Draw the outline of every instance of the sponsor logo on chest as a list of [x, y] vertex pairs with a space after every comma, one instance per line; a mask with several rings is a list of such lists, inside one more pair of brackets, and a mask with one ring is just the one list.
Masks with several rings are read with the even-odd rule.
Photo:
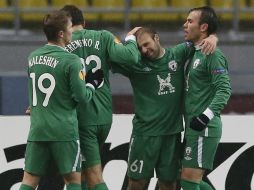
[[171, 83], [171, 75], [169, 72], [168, 75], [165, 79], [163, 77], [162, 79], [160, 75], [157, 75], [157, 77], [159, 84], [159, 88], [158, 95], [162, 95], [175, 92], [175, 88]]

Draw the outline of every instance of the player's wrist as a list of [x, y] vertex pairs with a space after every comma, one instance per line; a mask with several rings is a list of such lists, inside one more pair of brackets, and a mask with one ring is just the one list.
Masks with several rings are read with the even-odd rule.
[[125, 42], [130, 41], [128, 40], [136, 41], [136, 36], [134, 35], [129, 35], [125, 37]]
[[205, 116], [209, 118], [210, 121], [214, 116], [214, 115], [213, 111], [209, 108], [207, 108], [203, 113]]

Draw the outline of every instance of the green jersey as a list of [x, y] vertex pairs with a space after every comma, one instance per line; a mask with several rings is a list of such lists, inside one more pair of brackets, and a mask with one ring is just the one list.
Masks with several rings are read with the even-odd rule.
[[85, 87], [83, 71], [83, 66], [79, 57], [68, 52], [59, 46], [47, 44], [31, 53], [28, 59], [28, 72], [29, 78], [28, 82], [29, 94], [29, 102], [31, 109], [31, 126], [28, 139], [30, 141], [69, 141], [78, 139], [78, 126], [76, 110], [77, 103], [88, 102], [92, 97], [94, 91]]
[[140, 64], [126, 67], [115, 64], [113, 66], [113, 71], [121, 73], [128, 77], [131, 83], [133, 89], [135, 114], [133, 121], [133, 135], [154, 136], [174, 134], [181, 132], [183, 129], [183, 101], [184, 79], [184, 65], [191, 53], [193, 48], [191, 48], [185, 43], [184, 43], [172, 48], [165, 49], [165, 53], [162, 57], [155, 60], [142, 59]]
[[[220, 50], [216, 49], [215, 53], [207, 56], [201, 53], [200, 49], [196, 49], [195, 53], [191, 61], [188, 65], [186, 71], [185, 99], [185, 111], [186, 133], [188, 135], [202, 135], [214, 137], [221, 135], [221, 126], [220, 113], [226, 104], [231, 94], [230, 81], [228, 71], [228, 61]], [[197, 116], [205, 111], [208, 107], [211, 110], [215, 116], [208, 124], [207, 129], [199, 132], [193, 130], [188, 127], [191, 119], [195, 116]]]
[[118, 39], [113, 36], [110, 32], [104, 30], [100, 31], [88, 30], [84, 29], [79, 31], [73, 32], [72, 42], [66, 46], [66, 50], [73, 53], [77, 55], [85, 60], [86, 68], [88, 70], [92, 69], [94, 71], [98, 69], [102, 69], [104, 74], [104, 83], [102, 87], [96, 90], [95, 95], [89, 104], [81, 105], [78, 108], [78, 113], [79, 123], [81, 126], [86, 125], [99, 125], [108, 124], [112, 122], [112, 98], [109, 81], [109, 71], [111, 67], [110, 61], [117, 62], [123, 64], [134, 64], [138, 62], [139, 58], [139, 52], [135, 41], [130, 40], [124, 45], [120, 43]]

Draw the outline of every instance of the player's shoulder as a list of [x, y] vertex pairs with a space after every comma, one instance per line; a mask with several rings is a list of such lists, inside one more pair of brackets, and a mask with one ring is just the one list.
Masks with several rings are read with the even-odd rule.
[[183, 42], [178, 44], [177, 44], [171, 47], [166, 48], [166, 51], [170, 52], [175, 54], [178, 53], [182, 52], [186, 50], [193, 50], [193, 44], [189, 42]]
[[114, 37], [114, 36], [110, 31], [106, 30], [86, 30], [86, 35], [89, 36], [93, 36], [93, 38], [98, 39], [98, 38], [102, 40], [105, 39], [107, 40]]
[[213, 53], [208, 56], [209, 57], [214, 58], [218, 57], [216, 58], [225, 58], [225, 55], [220, 48], [217, 47]]
[[66, 51], [63, 53], [66, 59], [71, 59], [75, 60], [79, 59], [79, 56], [73, 53]]
[[224, 54], [220, 48], [218, 46], [215, 50], [214, 54], [219, 55], [223, 55]]
[[217, 47], [215, 51], [211, 54], [210, 53], [207, 57], [208, 62], [213, 62], [214, 65], [214, 61], [216, 63], [224, 63], [228, 64], [228, 59], [225, 55], [221, 50], [221, 49]]
[[30, 56], [36, 55], [41, 53], [41, 52], [45, 51], [45, 46], [42, 46], [32, 51], [29, 55]]
[[84, 29], [80, 31], [83, 31], [83, 33], [87, 33], [92, 34], [103, 35], [101, 34], [106, 35], [112, 34], [110, 31], [106, 30], [100, 30], [86, 29]]

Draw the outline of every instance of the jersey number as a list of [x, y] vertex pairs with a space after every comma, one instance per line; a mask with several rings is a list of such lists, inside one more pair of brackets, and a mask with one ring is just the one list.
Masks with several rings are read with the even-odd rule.
[[137, 172], [141, 173], [143, 168], [143, 160], [135, 160], [130, 166], [130, 170], [133, 172]]
[[101, 61], [99, 57], [95, 55], [91, 55], [87, 57], [85, 61], [86, 65], [88, 65], [92, 62], [90, 61], [95, 61], [96, 65], [96, 67], [92, 69], [92, 72], [94, 72], [99, 69], [101, 69]]
[[[35, 73], [30, 73], [30, 77], [32, 80], [32, 105], [35, 106], [37, 105], [37, 99], [36, 84], [38, 87], [39, 91], [45, 94], [45, 97], [42, 105], [45, 107], [47, 106], [49, 101], [50, 97], [52, 94], [54, 90], [55, 86], [56, 83], [54, 78], [51, 74], [47, 73], [45, 73], [40, 76], [39, 76], [37, 84], [36, 83], [36, 78]], [[46, 88], [43, 86], [43, 82], [44, 80], [48, 80], [50, 81], [50, 85]]]
[[[92, 62], [90, 61], [95, 61], [96, 65], [92, 70], [93, 73], [97, 70], [101, 69], [101, 61], [100, 57], [99, 57], [96, 55], [91, 55], [87, 57], [85, 61], [86, 65], [88, 65]], [[102, 87], [104, 83], [104, 78], [103, 80], [99, 87], [97, 88], [101, 88]]]

